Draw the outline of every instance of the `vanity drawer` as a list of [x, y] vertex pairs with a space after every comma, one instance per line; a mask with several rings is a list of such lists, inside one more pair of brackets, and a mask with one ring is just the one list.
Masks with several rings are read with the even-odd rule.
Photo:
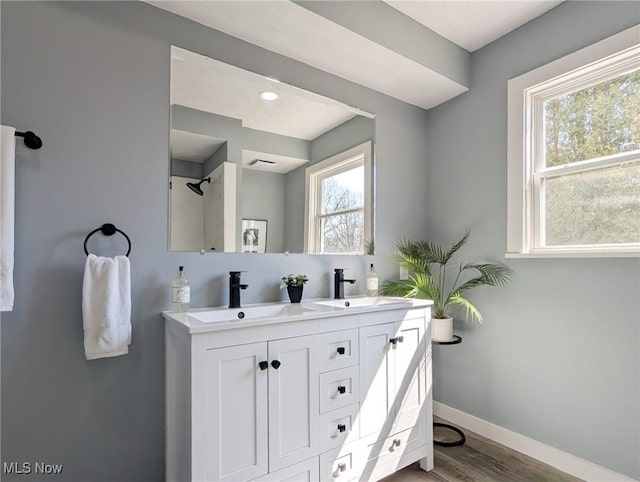
[[414, 309], [400, 309], [376, 311], [365, 313], [359, 315], [359, 326], [361, 327], [393, 322], [399, 322], [410, 319], [425, 319], [428, 313], [425, 308], [416, 308]]
[[376, 460], [376, 464], [372, 465], [384, 464], [393, 460], [401, 459], [403, 455], [413, 451], [427, 444], [428, 440], [426, 422], [426, 417], [421, 417], [414, 427], [405, 430], [367, 446], [367, 452], [366, 457], [368, 461]]
[[358, 329], [351, 329], [319, 334], [319, 341], [320, 358], [319, 369], [320, 373], [357, 365], [359, 361], [358, 338]]
[[359, 422], [357, 419], [360, 405], [357, 403], [320, 415], [320, 453], [342, 446], [359, 438]]
[[364, 448], [361, 444], [352, 444], [343, 446], [320, 455], [320, 481], [338, 481], [342, 482], [345, 481], [358, 480], [366, 460]]
[[355, 403], [359, 402], [359, 367], [355, 366], [320, 374], [319, 378], [320, 388], [320, 413], [325, 413]]

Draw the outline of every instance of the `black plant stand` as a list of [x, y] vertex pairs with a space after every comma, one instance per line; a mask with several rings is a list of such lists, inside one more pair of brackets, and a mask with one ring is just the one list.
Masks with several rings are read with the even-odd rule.
[[[434, 445], [446, 447], [450, 447], [463, 445], [466, 441], [466, 437], [464, 433], [458, 428], [448, 424], [436, 422], [433, 423], [434, 428], [437, 427], [445, 428], [454, 432], [459, 435], [459, 439], [449, 442], [439, 441], [434, 439]], [[449, 341], [432, 341], [432, 345], [453, 345], [458, 344], [462, 342], [462, 338], [455, 334], [453, 340]]]

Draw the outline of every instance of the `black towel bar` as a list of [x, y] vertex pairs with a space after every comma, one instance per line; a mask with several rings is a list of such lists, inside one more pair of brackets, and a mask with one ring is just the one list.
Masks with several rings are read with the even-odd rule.
[[128, 243], [128, 250], [125, 256], [129, 256], [131, 249], [131, 241], [128, 235], [119, 229], [113, 224], [109, 223], [105, 223], [100, 227], [90, 232], [87, 236], [84, 241], [84, 251], [86, 255], [90, 255], [87, 248], [87, 243], [90, 237], [94, 234], [100, 231], [106, 236], [111, 236], [117, 232], [123, 235], [126, 239]]

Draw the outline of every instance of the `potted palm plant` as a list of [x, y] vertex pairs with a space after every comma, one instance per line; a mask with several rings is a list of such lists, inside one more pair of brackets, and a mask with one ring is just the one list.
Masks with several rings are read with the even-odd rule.
[[384, 283], [380, 289], [384, 295], [433, 299], [431, 334], [434, 341], [451, 341], [453, 337], [453, 316], [460, 314], [466, 318], [483, 324], [483, 317], [476, 307], [463, 295], [478, 286], [495, 286], [506, 285], [512, 272], [508, 267], [493, 263], [462, 263], [453, 267], [452, 260], [455, 254], [466, 244], [470, 234], [468, 231], [461, 239], [447, 250], [427, 240], [415, 241], [404, 240], [397, 243], [397, 260], [408, 268], [409, 276], [407, 280], [395, 280]]

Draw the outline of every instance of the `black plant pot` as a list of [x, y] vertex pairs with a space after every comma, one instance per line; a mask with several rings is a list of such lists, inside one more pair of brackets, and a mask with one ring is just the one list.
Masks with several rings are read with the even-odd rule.
[[291, 303], [300, 303], [302, 297], [303, 289], [304, 285], [288, 285], [287, 288], [288, 293]]

